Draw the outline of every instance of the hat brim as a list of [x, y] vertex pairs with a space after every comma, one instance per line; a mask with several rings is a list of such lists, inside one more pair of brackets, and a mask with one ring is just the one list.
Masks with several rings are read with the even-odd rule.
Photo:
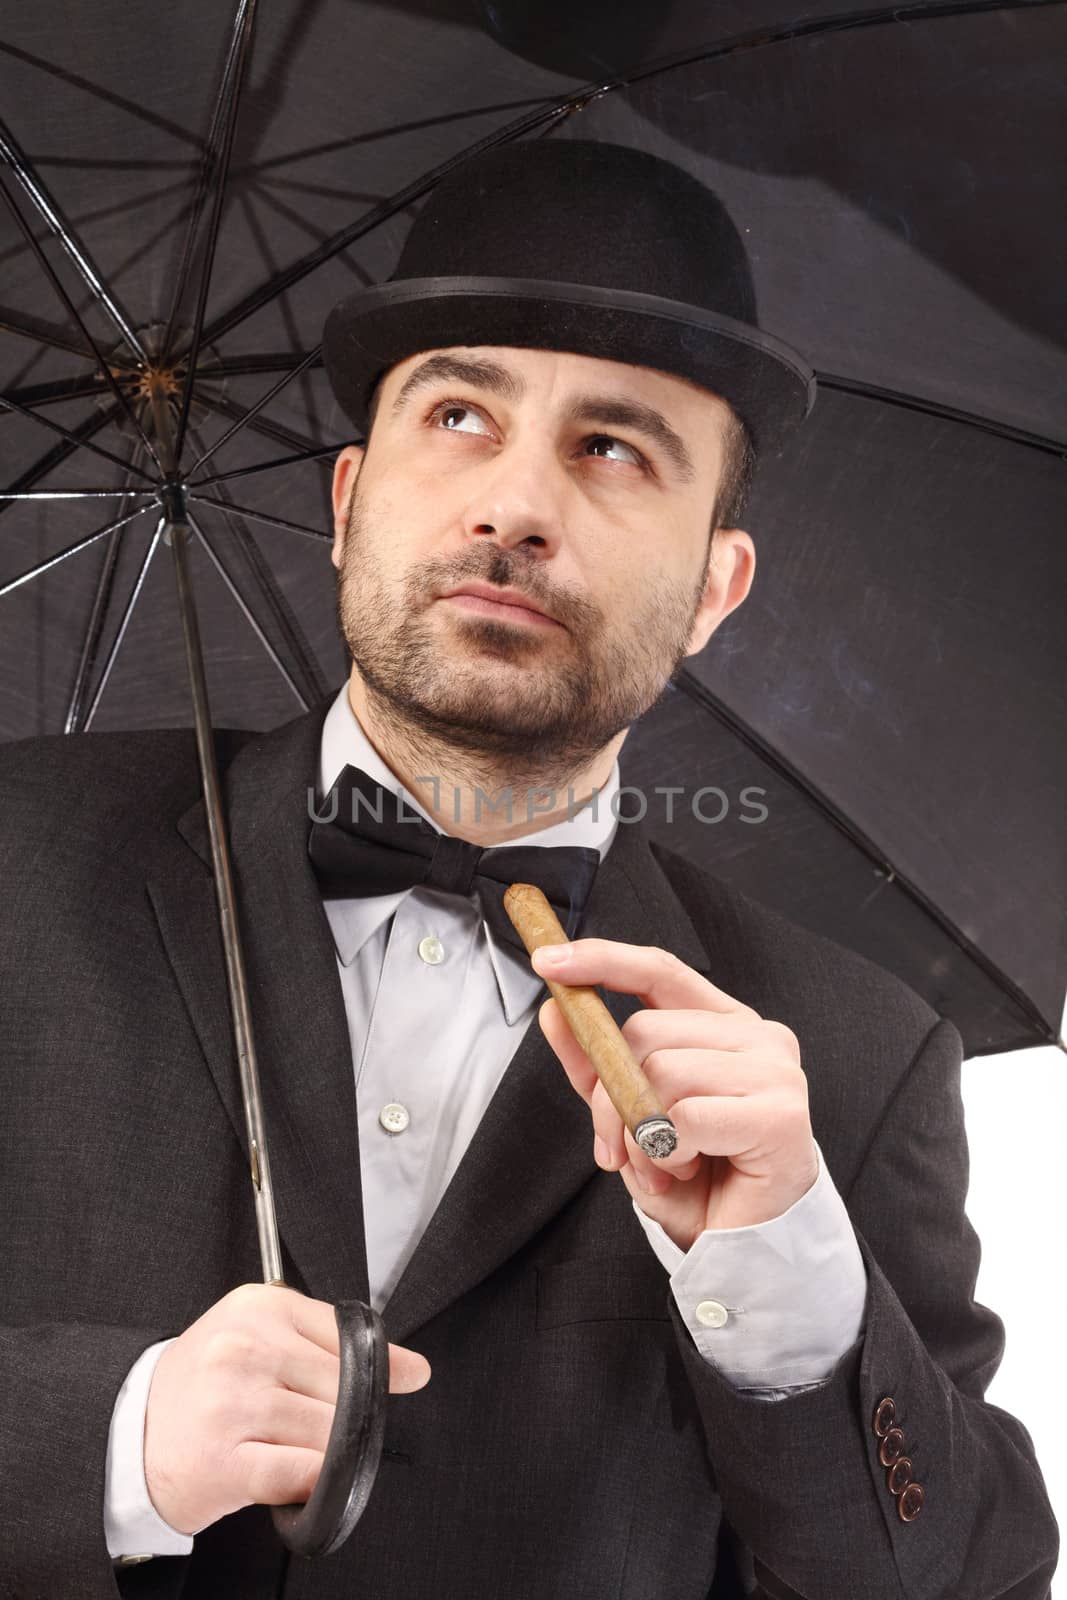
[[327, 375], [340, 406], [363, 435], [366, 431], [369, 401], [376, 381], [391, 367], [419, 351], [473, 345], [552, 349], [645, 366], [689, 379], [725, 399], [746, 425], [758, 450], [773, 448], [806, 417], [815, 400], [816, 382], [813, 372], [789, 346], [747, 323], [648, 294], [539, 280], [468, 277], [435, 277], [387, 282], [354, 292], [331, 311], [324, 330], [323, 351]]

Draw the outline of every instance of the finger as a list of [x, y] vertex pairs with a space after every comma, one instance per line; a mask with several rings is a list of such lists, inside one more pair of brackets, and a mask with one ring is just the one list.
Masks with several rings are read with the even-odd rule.
[[736, 1164], [750, 1163], [756, 1170], [794, 1141], [801, 1147], [810, 1139], [806, 1109], [773, 1092], [739, 1097], [701, 1095], [684, 1098], [672, 1104], [670, 1113], [678, 1134], [678, 1148], [661, 1166], [687, 1161], [695, 1154], [727, 1157]]
[[539, 1012], [539, 1022], [545, 1038], [558, 1057], [574, 1089], [587, 1104], [599, 1081], [594, 1068], [574, 1036], [555, 1000], [550, 998], [541, 1005]]
[[658, 1192], [667, 1187], [671, 1178], [685, 1180], [694, 1176], [700, 1168], [702, 1159], [700, 1155], [679, 1162], [676, 1157], [652, 1160], [641, 1151], [610, 1100], [602, 1084], [598, 1084], [591, 1098], [590, 1107], [593, 1118], [595, 1140], [599, 1142], [594, 1151], [595, 1158], [603, 1170], [621, 1172], [629, 1166], [636, 1166], [639, 1177]]
[[684, 1009], [645, 1009], [634, 1012], [622, 1025], [621, 1032], [638, 1060], [642, 1061], [654, 1049], [706, 1048], [737, 1052], [758, 1047], [764, 1036], [765, 1022], [744, 1012], [722, 1013], [688, 1007]]
[[389, 1393], [408, 1393], [417, 1391], [429, 1382], [431, 1374], [430, 1364], [423, 1355], [407, 1348], [390, 1343], [388, 1347], [389, 1355]]
[[[339, 1335], [333, 1306], [325, 1302], [316, 1301], [293, 1292], [290, 1314], [294, 1330], [308, 1341], [328, 1353], [339, 1355]], [[406, 1348], [390, 1344], [390, 1392], [401, 1393], [413, 1392], [423, 1387], [430, 1379], [430, 1365], [423, 1356]]]
[[309, 1499], [321, 1472], [324, 1454], [314, 1450], [250, 1441], [239, 1445], [232, 1452], [247, 1503], [270, 1505], [304, 1504]]
[[667, 1108], [674, 1101], [689, 1096], [741, 1096], [754, 1094], [777, 1087], [791, 1088], [799, 1076], [795, 1066], [757, 1052], [722, 1051], [705, 1048], [654, 1049], [641, 1058], [642, 1069], [661, 1103]]
[[543, 1033], [560, 1060], [574, 1089], [589, 1106], [592, 1117], [594, 1145], [594, 1159], [604, 1171], [618, 1171], [627, 1159], [623, 1139], [624, 1124], [585, 1053], [578, 1044], [555, 1001], [550, 999], [540, 1007], [539, 1018]]
[[334, 1403], [330, 1404], [282, 1389], [275, 1389], [268, 1398], [258, 1397], [258, 1411], [253, 1431], [249, 1436], [250, 1441], [277, 1445], [292, 1446], [324, 1453], [330, 1436], [336, 1409]]
[[339, 1333], [334, 1307], [330, 1303], [312, 1299], [293, 1290], [284, 1289], [280, 1292], [285, 1296], [289, 1323], [296, 1333], [322, 1349], [334, 1355], [339, 1355], [340, 1346]]
[[[748, 1097], [785, 1087], [792, 1090], [792, 1075], [785, 1085], [782, 1064], [753, 1052], [714, 1051], [706, 1049], [653, 1050], [640, 1063], [655, 1096], [673, 1122], [673, 1106], [684, 1099], [706, 1097]], [[624, 1125], [599, 1080], [588, 1097], [596, 1134], [605, 1142], [611, 1161], [603, 1164], [617, 1171], [629, 1157], [627, 1151], [638, 1147], [623, 1142]], [[666, 1169], [677, 1176], [692, 1162], [694, 1151], [683, 1149], [680, 1143], [672, 1154], [652, 1161], [640, 1154], [635, 1161], [642, 1174]]]
[[[730, 1014], [752, 1011], [669, 952], [658, 947], [632, 945], [596, 938], [578, 939], [565, 946], [542, 947], [534, 952], [530, 961], [539, 975], [574, 985], [598, 985], [611, 990], [636, 994], [649, 1007], [668, 1009], [692, 1008]], [[548, 951], [565, 950], [563, 960], [552, 960]]]
[[595, 1138], [601, 1141], [604, 1150], [594, 1152], [599, 1164], [606, 1170], [618, 1171], [626, 1160], [623, 1138], [625, 1127], [623, 1120], [614, 1106], [603, 1084], [597, 1079], [589, 1100]]
[[663, 1194], [676, 1182], [685, 1182], [696, 1176], [701, 1169], [706, 1158], [703, 1152], [680, 1157], [678, 1148], [669, 1157], [650, 1159], [640, 1148], [628, 1130], [624, 1129], [622, 1139], [622, 1153], [616, 1157], [619, 1171], [635, 1174], [639, 1187], [646, 1193]]
[[332, 1405], [336, 1403], [339, 1384], [340, 1359], [304, 1338], [292, 1338], [279, 1348], [277, 1380], [286, 1389], [299, 1395]]

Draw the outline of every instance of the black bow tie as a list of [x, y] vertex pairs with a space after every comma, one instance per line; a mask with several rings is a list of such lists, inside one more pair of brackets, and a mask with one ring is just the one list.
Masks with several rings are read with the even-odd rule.
[[418, 885], [462, 896], [475, 892], [484, 918], [496, 938], [525, 954], [525, 948], [504, 907], [503, 896], [511, 882], [531, 882], [542, 889], [570, 938], [575, 936], [600, 859], [598, 850], [589, 847], [509, 846], [483, 848], [440, 832], [358, 768], [347, 765], [327, 797], [310, 829], [308, 849], [324, 899], [367, 897], [400, 891]]

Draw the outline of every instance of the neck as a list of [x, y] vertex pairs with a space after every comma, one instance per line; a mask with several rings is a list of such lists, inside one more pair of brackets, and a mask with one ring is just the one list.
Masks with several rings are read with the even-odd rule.
[[348, 685], [348, 704], [376, 752], [443, 832], [485, 847], [537, 832], [570, 818], [607, 785], [627, 731], [623, 730], [588, 762], [563, 770], [531, 772], [508, 767], [435, 739], [378, 708], [354, 667]]

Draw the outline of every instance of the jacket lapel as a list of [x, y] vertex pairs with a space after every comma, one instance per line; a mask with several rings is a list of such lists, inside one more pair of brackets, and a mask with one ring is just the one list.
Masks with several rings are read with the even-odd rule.
[[[279, 1232], [306, 1292], [324, 1300], [369, 1299], [353, 1069], [346, 1017], [329, 927], [306, 851], [308, 791], [316, 772], [325, 705], [269, 734], [248, 739], [226, 769], [224, 791]], [[383, 1313], [391, 1340], [401, 1341], [490, 1274], [533, 1237], [595, 1173], [589, 1117], [533, 1019], [462, 1161]], [[148, 885], [166, 949], [202, 1048], [246, 1161], [247, 1146], [203, 801], [182, 816], [178, 830], [198, 859], [184, 851]], [[668, 948], [696, 970], [709, 973], [708, 954], [652, 853], [642, 824], [621, 823], [593, 885], [580, 934]], [[605, 1001], [619, 1025], [641, 1004], [634, 996], [604, 992]]]
[[[280, 1236], [308, 1293], [321, 1299], [369, 1298], [351, 1049], [332, 939], [307, 853], [308, 786], [315, 782], [326, 705], [267, 735], [250, 739], [229, 764], [223, 785], [276, 1210]], [[229, 1007], [203, 801], [180, 818], [179, 831], [202, 865], [185, 851], [169, 873], [148, 884], [164, 942], [202, 1048], [246, 1160], [248, 1146]]]
[[[592, 1158], [592, 1132], [588, 1110], [571, 1087], [558, 1060], [545, 1041], [535, 1015], [453, 1179], [383, 1313], [391, 1339], [399, 1343], [495, 1270], [535, 1235], [598, 1170]], [[709, 960], [692, 924], [654, 858], [642, 825], [622, 823], [597, 874], [579, 934], [671, 949], [691, 967], [708, 974]], [[619, 1025], [641, 1005], [634, 996], [604, 992], [605, 1001]]]

